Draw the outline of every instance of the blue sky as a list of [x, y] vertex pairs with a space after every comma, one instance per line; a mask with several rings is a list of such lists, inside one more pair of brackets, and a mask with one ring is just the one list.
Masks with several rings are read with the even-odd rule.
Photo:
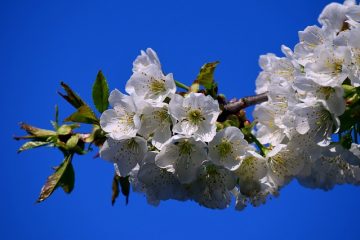
[[156, 208], [147, 204], [143, 196], [135, 193], [130, 195], [130, 204], [126, 207], [122, 198], [112, 207], [110, 203], [113, 171], [112, 165], [100, 159], [93, 159], [92, 155], [75, 158], [76, 183], [74, 191], [70, 196], [58, 191], [49, 199], [41, 204], [34, 204], [43, 183], [51, 172], [51, 167], [61, 163], [61, 154], [51, 149], [38, 149], [16, 155], [16, 150], [22, 144], [13, 140], [11, 136], [22, 134], [17, 125], [20, 120], [41, 127], [50, 128], [50, 121], [53, 117], [55, 104], [59, 104], [61, 117], [66, 117], [72, 110], [55, 92], [60, 89], [59, 81], [64, 81], [73, 87], [89, 103], [91, 98], [91, 86], [98, 70], [102, 69], [109, 82], [110, 87], [122, 90], [131, 74], [132, 62], [142, 49], [151, 47], [157, 51], [165, 71], [172, 72], [177, 80], [190, 84], [204, 63], [217, 60], [221, 62], [216, 72], [221, 91], [228, 97], [240, 97], [253, 94], [255, 86], [255, 79], [259, 71], [258, 56], [270, 52], [280, 54], [281, 43], [293, 47], [298, 40], [296, 32], [316, 23], [319, 12], [331, 1], [317, 0], [290, 1], [286, 0], [270, 1], [211, 1], [116, 1], [31, 1], [1, 0], [0, 5], [0, 80], [2, 92], [0, 96], [2, 113], [0, 144], [1, 148], [0, 175], [1, 192], [0, 203], [0, 239], [220, 239], [359, 239], [360, 190], [351, 186], [340, 186], [328, 192], [303, 188], [294, 182], [284, 188], [279, 197], [258, 208], [248, 207], [244, 212], [237, 212], [232, 208], [222, 211], [209, 210], [191, 202], [166, 201]]

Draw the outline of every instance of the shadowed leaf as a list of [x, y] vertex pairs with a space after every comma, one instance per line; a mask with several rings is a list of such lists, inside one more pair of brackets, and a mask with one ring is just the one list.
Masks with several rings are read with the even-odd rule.
[[40, 195], [37, 201], [38, 203], [43, 201], [49, 197], [56, 189], [56, 188], [60, 186], [63, 188], [65, 192], [70, 193], [73, 188], [74, 184], [74, 171], [71, 164], [71, 160], [72, 156], [70, 155], [65, 158], [63, 162], [60, 166], [56, 167], [55, 173], [54, 173], [48, 177], [46, 182], [44, 186], [42, 187]]
[[71, 89], [68, 85], [63, 82], [61, 82], [61, 86], [62, 86], [66, 93], [66, 95], [61, 93], [62, 92], [58, 92], [61, 96], [73, 106], [78, 109], [79, 108], [82, 106], [86, 105], [86, 103]]
[[75, 174], [74, 169], [71, 162], [69, 162], [69, 163], [66, 170], [63, 175], [60, 182], [60, 186], [64, 191], [66, 193], [71, 193], [74, 187], [75, 179]]

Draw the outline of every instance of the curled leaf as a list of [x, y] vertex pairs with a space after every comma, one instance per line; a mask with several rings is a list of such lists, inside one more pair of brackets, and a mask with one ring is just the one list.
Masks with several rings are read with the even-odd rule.
[[86, 104], [68, 85], [63, 82], [61, 82], [61, 86], [62, 86], [66, 93], [66, 95], [61, 93], [62, 92], [58, 92], [59, 94], [60, 95], [74, 107], [78, 109], [79, 108], [82, 106], [86, 105]]
[[73, 168], [71, 164], [72, 155], [70, 155], [65, 158], [63, 162], [60, 166], [56, 167], [55, 173], [54, 173], [48, 177], [46, 182], [44, 186], [42, 187], [39, 198], [37, 200], [38, 203], [43, 201], [45, 200], [60, 186], [63, 188], [66, 193], [70, 193], [72, 191], [74, 184], [74, 172]]
[[50, 144], [49, 142], [37, 141], [29, 141], [31, 142], [27, 142], [21, 146], [17, 152], [19, 153], [23, 151], [39, 147]]

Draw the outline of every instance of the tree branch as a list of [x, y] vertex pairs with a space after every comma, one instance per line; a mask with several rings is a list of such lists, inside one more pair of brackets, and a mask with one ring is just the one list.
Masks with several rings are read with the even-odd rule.
[[231, 113], [236, 113], [243, 109], [254, 105], [259, 104], [268, 100], [267, 93], [268, 92], [263, 93], [258, 95], [245, 97], [240, 99], [235, 102], [231, 102], [225, 105], [224, 108], [227, 111]]

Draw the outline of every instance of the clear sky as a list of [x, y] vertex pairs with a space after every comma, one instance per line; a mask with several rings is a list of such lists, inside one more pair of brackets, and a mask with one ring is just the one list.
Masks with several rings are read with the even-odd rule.
[[281, 43], [293, 47], [298, 40], [297, 32], [309, 25], [317, 24], [317, 17], [329, 0], [313, 0], [291, 1], [287, 0], [217, 1], [208, 0], [192, 1], [143, 1], [34, 1], [1, 0], [0, 5], [0, 69], [1, 83], [0, 168], [0, 239], [220, 239], [360, 239], [359, 225], [360, 207], [360, 188], [349, 186], [340, 186], [329, 192], [307, 189], [294, 182], [284, 188], [279, 197], [258, 208], [248, 207], [244, 212], [238, 212], [231, 208], [221, 211], [210, 210], [199, 206], [194, 202], [184, 202], [169, 201], [161, 203], [159, 207], [149, 206], [142, 195], [131, 193], [129, 206], [125, 206], [121, 197], [113, 208], [110, 203], [113, 171], [112, 165], [100, 159], [92, 159], [94, 153], [74, 159], [76, 178], [75, 189], [70, 196], [58, 191], [49, 199], [41, 204], [34, 203], [47, 176], [52, 172], [51, 167], [61, 163], [62, 154], [50, 149], [37, 149], [19, 154], [15, 152], [22, 143], [12, 140], [12, 136], [22, 134], [17, 125], [20, 120], [41, 127], [50, 128], [54, 113], [54, 104], [60, 104], [60, 117], [65, 118], [73, 110], [55, 92], [60, 89], [59, 81], [64, 81], [76, 89], [83, 98], [89, 102], [91, 98], [91, 86], [98, 70], [102, 69], [109, 82], [110, 87], [122, 90], [131, 74], [132, 62], [142, 49], [150, 47], [157, 51], [165, 71], [172, 72], [177, 80], [189, 83], [195, 78], [200, 67], [206, 62], [217, 60], [221, 62], [216, 72], [221, 91], [229, 97], [240, 97], [253, 94], [258, 71], [258, 56], [270, 52], [280, 54]]

